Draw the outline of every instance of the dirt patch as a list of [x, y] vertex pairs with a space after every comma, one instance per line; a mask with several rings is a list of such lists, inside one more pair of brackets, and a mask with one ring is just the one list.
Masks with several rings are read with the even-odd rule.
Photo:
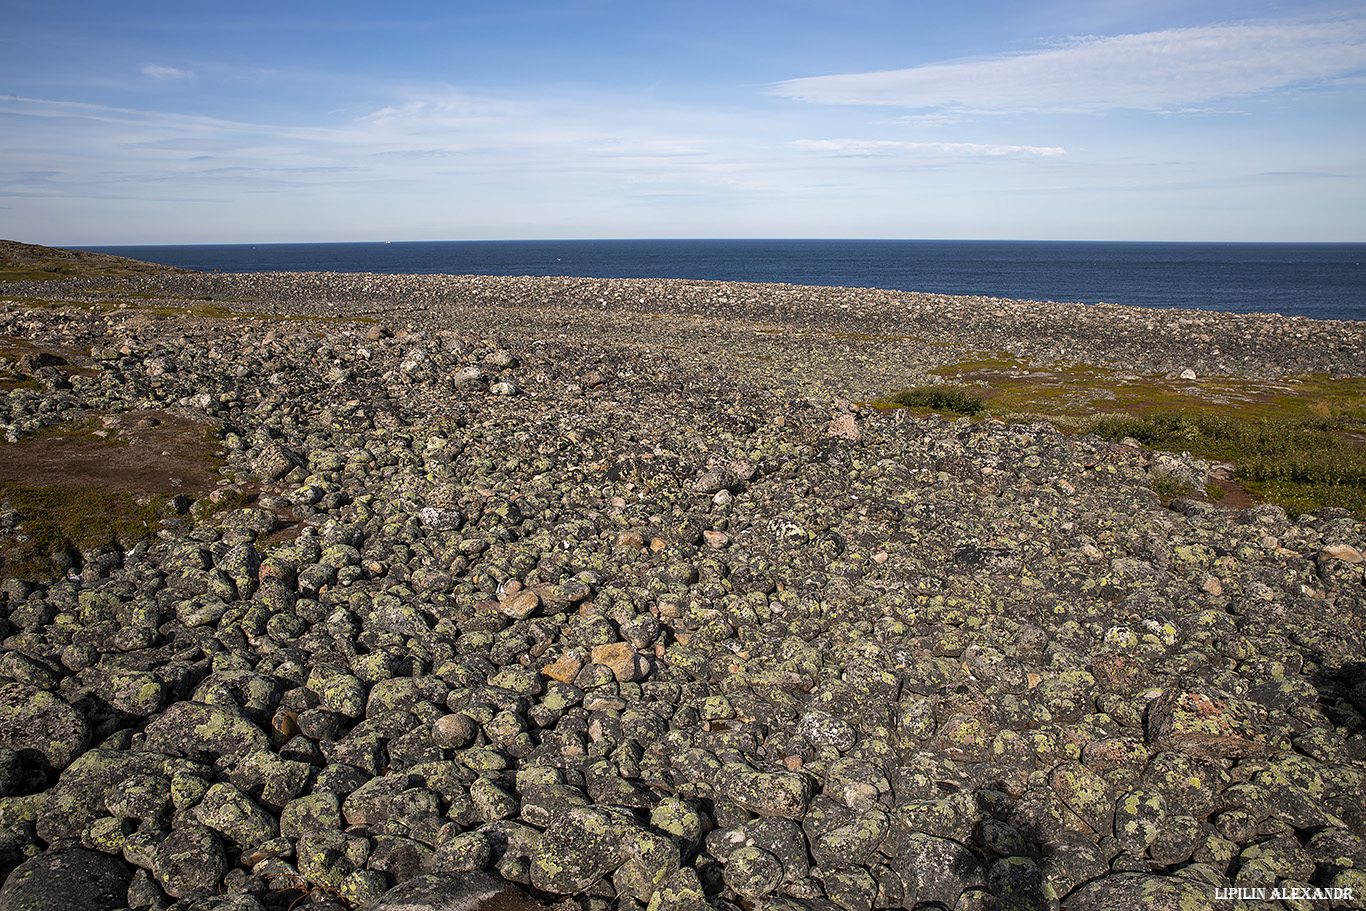
[[80, 568], [86, 554], [102, 548], [127, 549], [155, 535], [163, 517], [185, 510], [187, 500], [218, 489], [217, 459], [222, 425], [200, 414], [178, 410], [152, 410], [127, 413], [93, 414], [12, 444], [0, 445], [0, 566], [18, 578], [49, 579]]
[[1202, 498], [1218, 506], [1235, 510], [1239, 510], [1257, 505], [1262, 501], [1253, 496], [1249, 491], [1236, 481], [1232, 480], [1226, 480], [1212, 477], [1209, 482], [1223, 492], [1223, 496], [1217, 499], [1206, 497]]
[[79, 423], [67, 423], [0, 449], [0, 484], [19, 486], [102, 487], [139, 495], [172, 495], [181, 493], [195, 498], [216, 487], [218, 480], [216, 457], [220, 447], [222, 423], [188, 410], [150, 410], [89, 416]]

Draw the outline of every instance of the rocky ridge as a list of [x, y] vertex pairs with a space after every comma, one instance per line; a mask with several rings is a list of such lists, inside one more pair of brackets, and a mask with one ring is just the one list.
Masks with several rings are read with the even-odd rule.
[[217, 427], [225, 456], [219, 489], [171, 496], [151, 541], [87, 549], [57, 582], [7, 577], [0, 586], [0, 909], [88, 905], [128, 909], [437, 908], [472, 901], [567, 903], [585, 909], [1075, 909], [1209, 907], [1220, 888], [1301, 890], [1308, 898], [1227, 902], [1227, 907], [1359, 907], [1366, 896], [1366, 595], [1361, 524], [1340, 510], [1293, 517], [1270, 505], [1235, 512], [1181, 498], [1164, 507], [1149, 487], [1155, 466], [1200, 480], [1209, 464], [1033, 425], [924, 418], [852, 405], [866, 385], [915, 374], [953, 345], [1044, 357], [1091, 353], [1155, 367], [1217, 366], [1276, 376], [1307, 369], [1362, 375], [1361, 326], [824, 289], [566, 279], [198, 275], [157, 278], [190, 310], [198, 297], [242, 299], [276, 316], [221, 318], [4, 305], [0, 335], [26, 345], [0, 403], [12, 454], [50, 428], [98, 414], [189, 415]]

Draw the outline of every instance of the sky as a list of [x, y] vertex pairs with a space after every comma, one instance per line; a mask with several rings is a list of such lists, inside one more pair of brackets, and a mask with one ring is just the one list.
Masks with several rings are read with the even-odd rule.
[[236, 1], [230, 4], [0, 0], [7, 9], [0, 38], [0, 238], [59, 245], [589, 238], [834, 238], [1366, 242], [1366, 4], [1331, 0], [664, 0]]

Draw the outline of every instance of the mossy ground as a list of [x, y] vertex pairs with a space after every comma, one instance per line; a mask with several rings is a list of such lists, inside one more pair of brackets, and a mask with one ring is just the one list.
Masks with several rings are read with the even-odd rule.
[[5, 575], [21, 578], [56, 578], [78, 562], [80, 551], [114, 545], [127, 549], [152, 536], [164, 503], [164, 498], [96, 487], [27, 486], [0, 482], [0, 499], [8, 504], [15, 532], [0, 555]]
[[221, 426], [190, 416], [165, 411], [147, 410], [126, 413], [90, 414], [77, 421], [66, 421], [2, 446], [0, 465], [0, 571], [19, 578], [52, 579], [78, 563], [78, 552], [115, 543], [126, 548], [154, 534], [169, 498], [182, 494], [194, 499], [216, 488], [221, 476]]
[[927, 409], [931, 411], [971, 416], [979, 414], [987, 408], [983, 398], [965, 389], [957, 387], [938, 385], [901, 390], [889, 396], [886, 404], [897, 406]]

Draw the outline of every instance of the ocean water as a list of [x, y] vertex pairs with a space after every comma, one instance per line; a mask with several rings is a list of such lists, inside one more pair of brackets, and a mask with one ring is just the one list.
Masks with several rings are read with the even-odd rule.
[[1262, 312], [1325, 319], [1366, 320], [1366, 244], [1310, 244], [840, 240], [597, 240], [593, 241], [491, 241], [221, 245], [109, 246], [83, 248], [184, 268], [223, 272], [311, 271], [702, 279], [873, 288], [1051, 301], [1104, 302], [1146, 307], [1203, 309], [1243, 313]]

